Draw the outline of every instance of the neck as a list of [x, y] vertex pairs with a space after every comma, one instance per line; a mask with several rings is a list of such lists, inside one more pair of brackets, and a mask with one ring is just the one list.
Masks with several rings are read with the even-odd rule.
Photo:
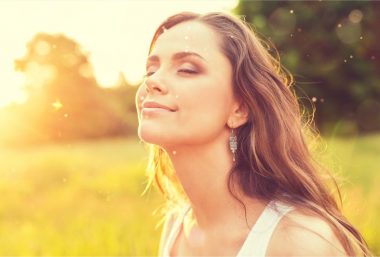
[[[251, 227], [253, 220], [249, 221], [249, 217], [254, 217], [258, 216], [264, 205], [259, 201], [245, 195], [240, 192], [238, 184], [232, 182], [232, 187], [234, 194], [244, 203], [247, 208], [246, 214], [240, 202], [233, 197], [229, 191], [228, 187], [229, 179], [229, 172], [233, 165], [232, 154], [228, 145], [228, 131], [219, 138], [206, 144], [198, 145], [189, 145], [170, 148], [166, 149], [172, 161], [176, 174], [182, 185], [186, 194], [190, 201], [195, 222], [200, 229], [209, 230], [219, 230], [223, 227], [224, 229], [231, 227], [243, 229], [247, 229], [247, 221]], [[248, 215], [246, 220], [245, 214]]]

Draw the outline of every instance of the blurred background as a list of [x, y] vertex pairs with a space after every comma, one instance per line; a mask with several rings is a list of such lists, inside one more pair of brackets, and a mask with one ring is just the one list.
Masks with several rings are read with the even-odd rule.
[[154, 189], [141, 196], [146, 185], [145, 172], [147, 152], [136, 136], [137, 124], [134, 95], [145, 71], [145, 62], [150, 41], [156, 27], [168, 16], [180, 11], [231, 11], [252, 25], [256, 33], [276, 47], [282, 63], [294, 76], [297, 95], [307, 114], [314, 115], [315, 123], [321, 135], [316, 155], [336, 176], [343, 192], [343, 212], [363, 234], [375, 255], [380, 255], [380, 224], [377, 218], [380, 214], [380, 52], [378, 26], [380, 22], [380, 2], [362, 1], [313, 1], [268, 2], [227, 0], [215, 1], [129, 1], [0, 1], [0, 193], [2, 197], [0, 208], [0, 255], [85, 255], [92, 256], [119, 255], [156, 256], [161, 227], [157, 225], [161, 217], [156, 212], [164, 201]]

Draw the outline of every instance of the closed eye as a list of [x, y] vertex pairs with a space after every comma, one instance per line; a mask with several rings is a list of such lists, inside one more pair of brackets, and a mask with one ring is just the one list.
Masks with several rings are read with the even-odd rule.
[[146, 72], [148, 73], [144, 74], [144, 77], [148, 77], [154, 74], [154, 72], [152, 71], [150, 72]]
[[179, 69], [178, 72], [192, 74], [197, 74], [198, 72], [194, 70], [186, 69]]

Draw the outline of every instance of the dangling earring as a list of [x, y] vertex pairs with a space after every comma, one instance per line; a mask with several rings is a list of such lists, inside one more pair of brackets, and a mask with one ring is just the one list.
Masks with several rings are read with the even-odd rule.
[[233, 155], [233, 162], [235, 162], [235, 153], [237, 149], [237, 137], [235, 133], [233, 128], [231, 128], [231, 133], [229, 139], [229, 146], [231, 151]]

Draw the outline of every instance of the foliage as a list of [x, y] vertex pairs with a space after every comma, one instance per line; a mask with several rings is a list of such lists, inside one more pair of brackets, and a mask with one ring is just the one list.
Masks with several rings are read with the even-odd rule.
[[234, 12], [245, 17], [246, 22], [250, 23], [260, 36], [272, 42], [278, 50], [282, 64], [294, 75], [296, 82], [295, 87], [300, 100], [311, 112], [314, 104], [316, 109], [315, 120], [321, 131], [326, 133], [330, 132], [336, 122], [343, 122], [347, 125], [343, 127], [341, 133], [350, 134], [360, 132], [368, 132], [380, 129], [380, 116], [377, 111], [380, 106], [380, 49], [379, 45], [380, 35], [376, 30], [380, 21], [380, 3], [371, 1], [270, 1], [240, 1]]
[[96, 81], [88, 56], [77, 42], [63, 35], [54, 35], [39, 33], [28, 44], [25, 56], [15, 61], [15, 67], [18, 71], [23, 72], [26, 78], [26, 83], [25, 87], [29, 94], [27, 102], [9, 107], [0, 114], [0, 121], [2, 118], [2, 142], [22, 144], [36, 142], [74, 140], [74, 139], [93, 138], [131, 134], [135, 134], [137, 120], [132, 105], [134, 109], [134, 97], [136, 88], [127, 84], [123, 75], [121, 73], [119, 81], [112, 90], [101, 88]]

